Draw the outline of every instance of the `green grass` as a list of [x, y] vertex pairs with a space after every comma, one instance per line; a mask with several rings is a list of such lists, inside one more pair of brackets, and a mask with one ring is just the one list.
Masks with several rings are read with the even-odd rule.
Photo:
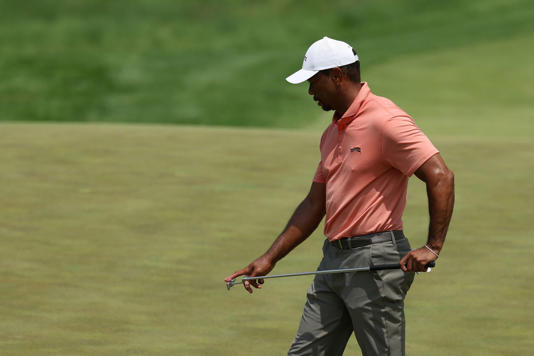
[[[307, 192], [317, 159], [318, 132], [190, 127], [102, 125], [1, 124], [0, 159], [5, 169], [0, 178], [2, 248], [0, 252], [0, 346], [3, 355], [136, 355], [186, 354], [191, 355], [277, 355], [286, 352], [296, 330], [310, 277], [270, 281], [263, 290], [250, 296], [238, 288], [227, 292], [222, 279], [264, 251], [284, 225], [290, 213]], [[530, 333], [534, 325], [530, 312], [534, 307], [534, 290], [529, 282], [534, 276], [530, 261], [534, 238], [529, 224], [534, 190], [534, 145], [530, 139], [437, 136], [432, 137], [456, 175], [457, 203], [450, 233], [437, 268], [431, 274], [418, 276], [407, 299], [408, 335], [408, 355], [492, 355], [529, 354], [534, 346]], [[414, 246], [424, 243], [427, 220], [424, 185], [412, 180], [404, 226]], [[318, 264], [322, 239], [320, 230], [276, 267], [278, 273], [311, 270]], [[353, 338], [348, 349], [358, 355]]]
[[[424, 105], [426, 115], [437, 115], [435, 106], [444, 118], [460, 111], [481, 122], [499, 101], [516, 104], [510, 116], [524, 116], [524, 98], [532, 98], [532, 89], [528, 84], [533, 78], [532, 60], [534, 37], [534, 4], [527, 0], [490, 0], [434, 2], [418, 0], [310, 1], [305, 2], [282, 0], [260, 1], [192, 1], [103, 0], [85, 1], [13, 1], [7, 0], [0, 3], [0, 70], [3, 75], [0, 84], [0, 120], [133, 122], [276, 127], [306, 127], [316, 112], [304, 88], [286, 84], [284, 78], [300, 67], [304, 52], [311, 43], [325, 35], [351, 42], [359, 52], [365, 79], [383, 85], [388, 93], [405, 93], [414, 110]], [[480, 47], [489, 46], [494, 51], [480, 53]]]

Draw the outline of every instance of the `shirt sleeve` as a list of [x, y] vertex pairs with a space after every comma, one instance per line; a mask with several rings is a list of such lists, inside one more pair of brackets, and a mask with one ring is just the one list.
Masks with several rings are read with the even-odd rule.
[[405, 175], [410, 176], [425, 162], [431, 157], [439, 152], [415, 123], [411, 117], [407, 116], [397, 116], [388, 119], [382, 122], [381, 129], [383, 135], [382, 148], [382, 152], [386, 161]]
[[322, 161], [320, 161], [316, 170], [313, 180], [313, 182], [320, 183], [326, 183], [326, 179], [324, 177], [323, 172]]

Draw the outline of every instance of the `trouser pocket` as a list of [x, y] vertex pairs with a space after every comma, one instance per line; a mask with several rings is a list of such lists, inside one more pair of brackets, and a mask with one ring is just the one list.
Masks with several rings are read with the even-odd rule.
[[[400, 269], [395, 269], [391, 270], [382, 270], [373, 272], [380, 289], [380, 293], [382, 297], [392, 301], [399, 301], [403, 300], [414, 279], [414, 273], [410, 272], [405, 272]], [[401, 258], [410, 251], [410, 244], [406, 238], [395, 243], [389, 241], [384, 243], [373, 244], [371, 247], [371, 260], [374, 265], [399, 263]]]

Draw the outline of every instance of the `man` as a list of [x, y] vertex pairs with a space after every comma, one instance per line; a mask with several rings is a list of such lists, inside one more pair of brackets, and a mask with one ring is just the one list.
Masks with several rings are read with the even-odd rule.
[[[335, 110], [333, 120], [323, 134], [320, 145], [321, 157], [309, 193], [296, 209], [285, 228], [266, 253], [244, 268], [227, 277], [226, 282], [240, 275], [259, 276], [269, 273], [276, 263], [312, 233], [326, 214], [324, 232], [327, 238], [323, 248], [323, 257], [319, 269], [348, 268], [375, 264], [400, 262], [402, 269], [361, 273], [352, 273], [316, 276], [307, 294], [307, 300], [296, 337], [289, 351], [289, 355], [341, 355], [353, 331], [364, 355], [404, 355], [405, 341], [404, 298], [413, 280], [415, 271], [423, 271], [426, 264], [437, 259], [442, 248], [452, 213], [454, 198], [453, 173], [448, 169], [438, 151], [415, 124], [411, 117], [387, 99], [373, 95], [366, 82], [360, 82], [360, 68], [358, 55], [348, 44], [325, 37], [311, 45], [304, 58], [302, 69], [287, 78], [290, 83], [309, 82], [309, 93], [324, 110]], [[413, 174], [426, 183], [430, 220], [427, 243], [422, 247], [412, 250], [402, 231], [401, 217], [405, 206], [408, 178]], [[252, 287], [261, 288], [263, 280], [244, 281], [244, 288], [252, 294]]]

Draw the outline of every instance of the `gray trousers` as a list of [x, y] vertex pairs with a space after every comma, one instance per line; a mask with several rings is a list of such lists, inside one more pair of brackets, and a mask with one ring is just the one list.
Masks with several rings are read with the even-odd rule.
[[[307, 292], [307, 298], [297, 335], [287, 355], [325, 355], [329, 356], [342, 355], [350, 335], [354, 333], [364, 356], [405, 355], [405, 333], [404, 298], [414, 278], [414, 273], [406, 273], [399, 269], [369, 272], [317, 275]], [[323, 249], [323, 258], [318, 269], [332, 269], [365, 266], [371, 264], [397, 263], [411, 249], [407, 238], [397, 241], [393, 240], [346, 250], [337, 249], [326, 240]]]

